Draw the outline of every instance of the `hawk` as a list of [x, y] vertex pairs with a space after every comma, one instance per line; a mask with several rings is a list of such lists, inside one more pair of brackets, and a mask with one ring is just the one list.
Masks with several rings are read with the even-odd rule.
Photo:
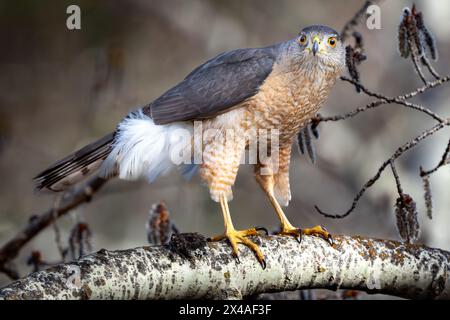
[[[282, 206], [287, 206], [291, 198], [289, 179], [289, 168], [292, 145], [298, 133], [316, 113], [327, 98], [331, 89], [345, 66], [345, 50], [338, 33], [328, 26], [315, 25], [306, 27], [293, 39], [274, 45], [261, 48], [239, 49], [222, 53], [196, 68], [178, 84], [152, 102], [129, 114], [120, 122], [114, 132], [59, 161], [36, 177], [37, 188], [61, 192], [95, 172], [102, 177], [115, 177], [131, 180], [145, 177], [151, 182], [174, 167], [180, 167], [185, 175], [192, 175], [198, 169], [200, 176], [207, 184], [212, 200], [220, 203], [226, 231], [221, 235], [211, 238], [212, 242], [227, 239], [231, 245], [234, 256], [238, 256], [238, 243], [243, 244], [251, 249], [265, 268], [264, 255], [258, 246], [248, 238], [265, 229], [256, 227], [245, 230], [235, 230], [231, 219], [228, 203], [232, 198], [232, 188], [242, 159], [252, 139], [258, 139], [257, 149], [263, 144], [258, 140], [261, 130], [277, 132], [277, 145], [267, 149], [268, 156], [263, 160], [259, 155], [253, 166], [256, 180], [269, 199], [281, 223], [281, 234], [294, 236], [300, 241], [302, 234], [319, 236], [331, 242], [331, 235], [320, 225], [309, 229], [301, 229], [293, 226], [283, 212]], [[201, 162], [197, 163], [175, 163], [172, 156], [180, 152], [180, 142], [171, 138], [175, 132], [187, 132], [191, 134], [181, 147], [181, 151], [189, 149], [189, 158], [193, 158], [192, 149], [200, 143]], [[196, 138], [195, 123], [200, 123], [201, 140]], [[233, 140], [226, 135], [229, 130], [235, 133]], [[215, 134], [202, 135], [212, 130]]]

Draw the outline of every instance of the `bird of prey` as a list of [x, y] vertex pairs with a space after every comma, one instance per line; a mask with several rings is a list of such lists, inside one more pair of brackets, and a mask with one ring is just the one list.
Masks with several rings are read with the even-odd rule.
[[[262, 228], [253, 228], [246, 230], [235, 230], [231, 219], [228, 203], [232, 198], [232, 190], [242, 157], [248, 149], [250, 139], [244, 138], [248, 132], [253, 132], [252, 138], [258, 138], [260, 130], [277, 131], [277, 148], [268, 147], [268, 159], [263, 160], [258, 156], [254, 166], [256, 179], [270, 201], [281, 223], [281, 234], [293, 236], [300, 240], [302, 234], [319, 236], [331, 242], [331, 235], [320, 225], [309, 229], [301, 229], [292, 225], [283, 212], [282, 206], [287, 206], [291, 198], [289, 179], [289, 167], [292, 145], [298, 133], [316, 113], [326, 99], [345, 65], [345, 50], [338, 33], [332, 28], [321, 25], [306, 26], [294, 39], [274, 45], [261, 48], [239, 49], [222, 53], [196, 68], [178, 84], [152, 102], [129, 114], [120, 122], [114, 132], [59, 161], [36, 177], [37, 188], [55, 191], [63, 191], [92, 173], [105, 177], [115, 177], [131, 180], [143, 177], [151, 181], [175, 167], [181, 167], [185, 174], [192, 174], [197, 169], [209, 188], [211, 198], [220, 204], [226, 229], [222, 235], [211, 238], [212, 242], [227, 239], [231, 245], [234, 256], [238, 257], [238, 243], [243, 244], [251, 249], [265, 268], [264, 255], [258, 246], [247, 237], [259, 234]], [[178, 140], [171, 137], [176, 132], [189, 132], [194, 138], [185, 139], [182, 149], [197, 144], [195, 124], [200, 122], [200, 135], [212, 129], [215, 134], [202, 136], [200, 145], [201, 161], [190, 164], [173, 162], [172, 155], [180, 151]], [[223, 138], [229, 130], [235, 132], [235, 139]]]

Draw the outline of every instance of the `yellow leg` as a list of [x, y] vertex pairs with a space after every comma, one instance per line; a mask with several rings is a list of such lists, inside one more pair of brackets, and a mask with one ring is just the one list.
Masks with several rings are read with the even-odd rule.
[[246, 238], [248, 236], [259, 235], [258, 231], [262, 230], [266, 232], [268, 231], [263, 228], [259, 227], [239, 231], [234, 229], [234, 228], [228, 206], [227, 201], [224, 196], [220, 196], [220, 203], [223, 215], [225, 227], [225, 233], [221, 235], [210, 238], [210, 241], [219, 241], [223, 239], [227, 239], [231, 244], [234, 256], [238, 259], [238, 248], [237, 244], [241, 243], [245, 245], [251, 249], [255, 254], [258, 260], [261, 264], [264, 270], [266, 266], [264, 256], [259, 247], [253, 242]]
[[291, 235], [295, 237], [300, 243], [302, 234], [318, 236], [322, 238], [328, 242], [332, 245], [333, 243], [332, 236], [324, 227], [320, 226], [316, 226], [312, 228], [308, 229], [302, 229], [294, 227], [289, 221], [285, 215], [281, 207], [275, 197], [271, 191], [264, 188], [265, 191], [280, 220], [282, 229], [279, 234], [284, 235]]

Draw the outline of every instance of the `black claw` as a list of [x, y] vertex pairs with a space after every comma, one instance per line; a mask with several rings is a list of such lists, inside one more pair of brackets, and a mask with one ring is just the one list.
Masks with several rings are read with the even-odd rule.
[[326, 242], [332, 246], [333, 246], [334, 242], [332, 236], [330, 235], [327, 237], [322, 236], [324, 235], [320, 235], [319, 237], [326, 241]]
[[261, 265], [263, 270], [265, 270], [267, 266], [265, 260], [264, 259], [260, 261]]
[[[331, 234], [329, 234], [327, 238], [323, 237], [322, 238], [326, 241], [332, 246], [333, 246], [334, 242]], [[321, 225], [320, 227], [325, 231], [328, 232], [328, 231], [325, 227]]]
[[332, 236], [330, 234], [327, 240], [327, 243], [328, 241], [330, 245], [333, 246], [334, 245], [334, 241]]
[[233, 255], [237, 263], [240, 264], [241, 263], [239, 258], [238, 255], [233, 253]]
[[258, 226], [256, 227], [255, 228], [255, 229], [257, 232], [262, 231], [264, 232], [266, 236], [270, 234], [269, 233], [267, 229], [264, 227]]
[[295, 238], [299, 244], [302, 242], [303, 234], [302, 236], [302, 231], [299, 227], [298, 232], [298, 236], [295, 237]]
[[208, 242], [211, 242], [211, 238], [209, 236], [207, 239]]

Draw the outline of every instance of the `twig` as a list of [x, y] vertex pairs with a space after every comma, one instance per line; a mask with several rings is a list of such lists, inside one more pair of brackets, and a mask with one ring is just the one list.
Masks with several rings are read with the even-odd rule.
[[422, 179], [424, 192], [424, 198], [426, 206], [427, 212], [428, 219], [432, 219], [433, 213], [432, 214], [433, 208], [432, 197], [430, 181], [430, 176], [434, 173], [440, 168], [448, 164], [450, 160], [450, 139], [449, 141], [439, 163], [433, 168], [429, 170], [425, 171], [421, 165], [420, 170], [420, 175]]
[[450, 153], [450, 139], [449, 141], [444, 152], [440, 161], [435, 167], [427, 171], [421, 170], [420, 175], [421, 177], [428, 176], [435, 172], [441, 167], [447, 164], [449, 164], [448, 163], [450, 159], [449, 155]]
[[433, 76], [436, 80], [440, 79], [440, 75], [437, 72], [432, 66], [427, 57], [423, 55], [421, 58], [421, 63], [426, 66], [429, 71]]
[[447, 76], [433, 82], [430, 82], [426, 85], [411, 92], [394, 97], [388, 97], [378, 93], [374, 93], [361, 84], [356, 82], [351, 79], [345, 77], [341, 77], [341, 80], [352, 84], [361, 88], [362, 91], [368, 95], [378, 98], [378, 100], [373, 101], [365, 106], [356, 108], [356, 109], [345, 114], [325, 117], [320, 115], [313, 118], [310, 122], [321, 123], [319, 122], [337, 121], [344, 120], [355, 116], [362, 112], [384, 105], [391, 103], [399, 104], [416, 110], [425, 113], [441, 123], [444, 119], [430, 110], [424, 107], [403, 101], [423, 93], [428, 90], [436, 87], [450, 81], [450, 76]]
[[342, 214], [333, 214], [327, 213], [323, 211], [317, 206], [314, 208], [322, 215], [329, 218], [343, 218], [349, 215], [356, 207], [360, 199], [364, 194], [366, 190], [372, 186], [380, 177], [385, 168], [389, 165], [395, 160], [401, 156], [406, 152], [417, 145], [418, 143], [432, 135], [443, 128], [450, 125], [450, 118], [444, 121], [437, 124], [433, 127], [425, 131], [421, 134], [412, 140], [406, 143], [397, 149], [393, 155], [383, 163], [374, 176], [368, 181], [364, 185], [355, 197], [350, 208], [346, 212]]
[[399, 195], [401, 195], [403, 194], [403, 190], [401, 184], [398, 173], [397, 172], [395, 165], [395, 163], [392, 159], [390, 162], [391, 169], [396, 183], [397, 190]]
[[402, 96], [394, 97], [388, 97], [382, 94], [371, 91], [364, 86], [360, 83], [354, 80], [344, 77], [339, 78], [343, 81], [348, 82], [352, 84], [356, 87], [363, 91], [363, 92], [369, 96], [377, 98], [384, 104], [394, 103], [397, 104], [402, 105], [406, 107], [411, 108], [424, 113], [430, 116], [436, 120], [440, 122], [446, 121], [438, 115], [427, 108], [416, 104], [407, 102], [402, 99]]
[[411, 55], [411, 59], [415, 68], [416, 72], [421, 79], [424, 82], [425, 86], [428, 82], [425, 77], [419, 65], [418, 56], [417, 57], [417, 52], [413, 44], [411, 37], [409, 36], [407, 40], [408, 45]]
[[83, 222], [79, 222], [75, 224], [70, 233], [69, 240], [69, 247], [68, 251], [70, 252], [72, 259], [76, 259], [88, 253], [92, 252], [92, 246], [91, 242], [92, 234], [89, 227], [87, 223]]
[[64, 194], [62, 193], [55, 195], [55, 200], [53, 206], [53, 211], [52, 209], [53, 214], [53, 218], [52, 225], [54, 230], [55, 236], [55, 241], [59, 252], [63, 262], [65, 261], [66, 252], [61, 242], [61, 240], [60, 231], [56, 221], [58, 217], [57, 214], [57, 210], [59, 207]]

